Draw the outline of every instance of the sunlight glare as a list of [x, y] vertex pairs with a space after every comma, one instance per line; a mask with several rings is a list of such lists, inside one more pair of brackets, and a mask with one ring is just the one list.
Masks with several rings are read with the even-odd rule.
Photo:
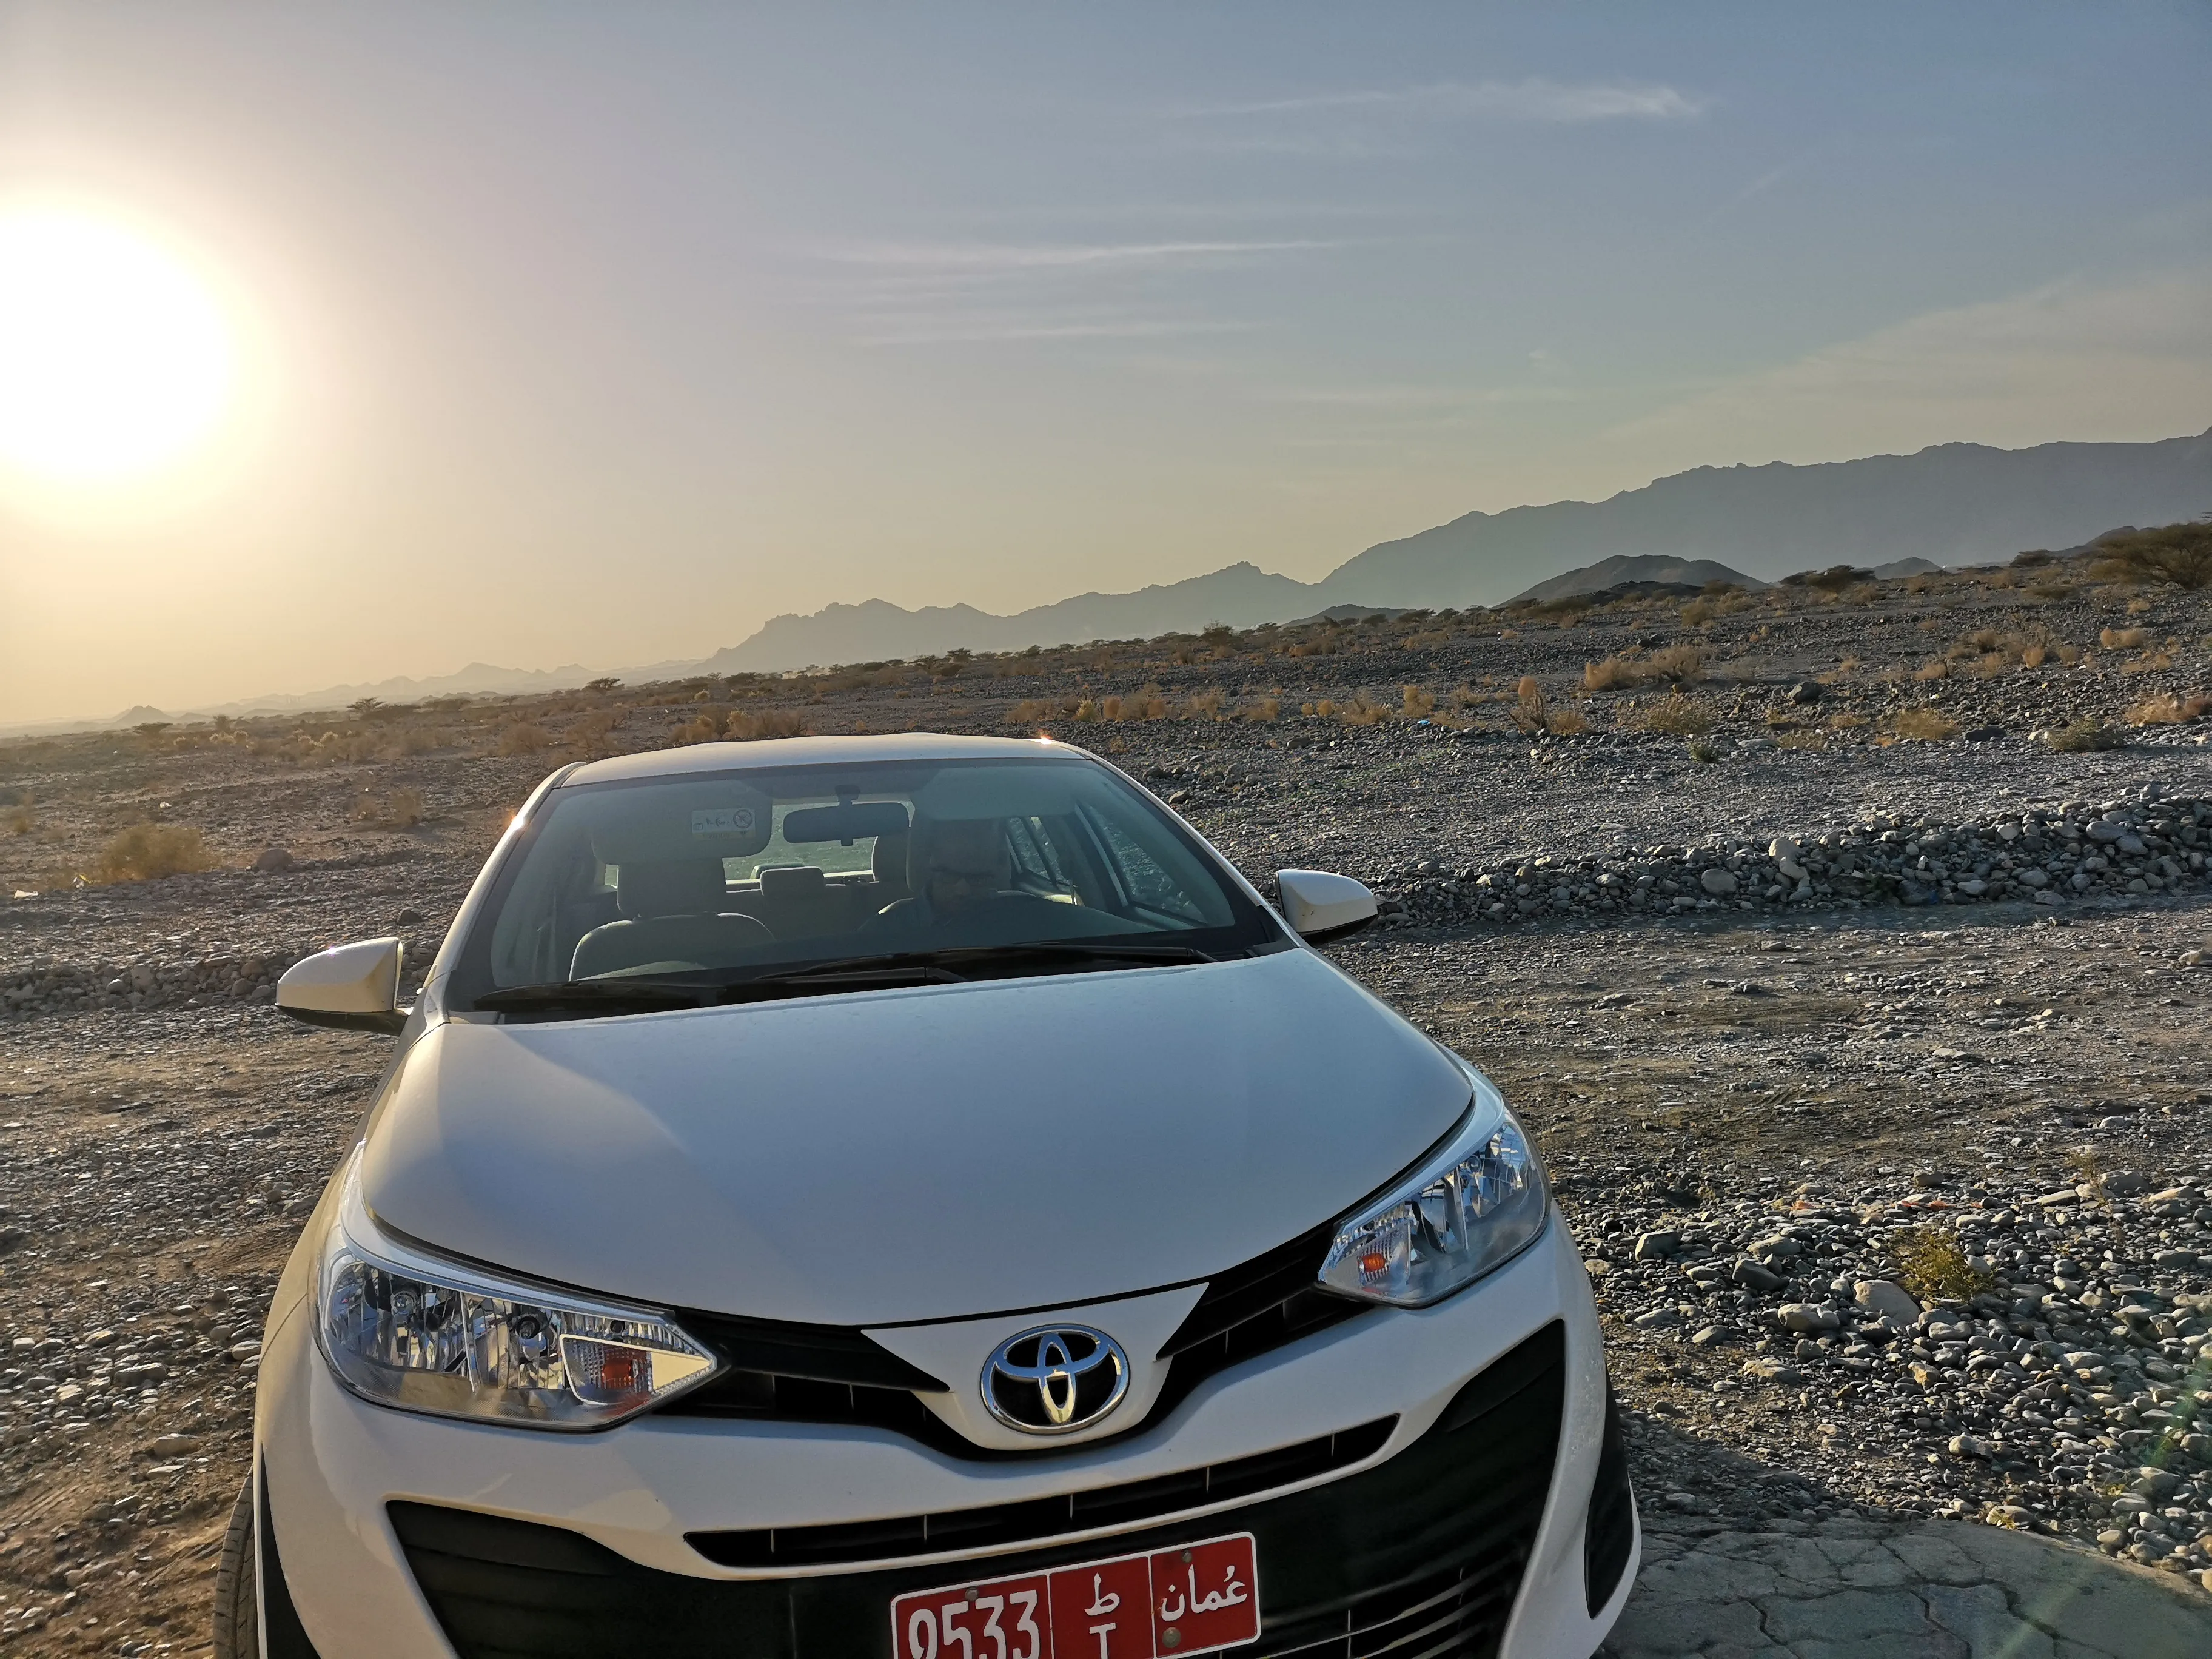
[[80, 488], [115, 483], [155, 471], [182, 458], [217, 426], [233, 398], [238, 356], [231, 329], [212, 293], [183, 259], [122, 223], [76, 210], [0, 210], [0, 465], [47, 483]]

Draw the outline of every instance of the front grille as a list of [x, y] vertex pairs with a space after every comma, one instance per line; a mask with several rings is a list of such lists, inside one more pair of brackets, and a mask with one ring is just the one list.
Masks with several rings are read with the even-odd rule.
[[[1553, 1474], [1564, 1390], [1564, 1329], [1550, 1324], [1468, 1383], [1431, 1431], [1378, 1467], [1226, 1513], [1137, 1528], [1109, 1538], [972, 1559], [977, 1578], [1041, 1571], [1105, 1556], [1164, 1549], [1230, 1531], [1249, 1530], [1256, 1537], [1264, 1626], [1260, 1641], [1239, 1653], [1258, 1659], [1484, 1658], [1495, 1655], [1531, 1549]], [[720, 1580], [649, 1570], [566, 1529], [438, 1507], [395, 1502], [390, 1516], [416, 1580], [459, 1659], [617, 1659], [647, 1651], [670, 1659], [892, 1659], [887, 1608], [896, 1595], [947, 1584], [954, 1560], [801, 1578]]]
[[[923, 1405], [917, 1393], [945, 1391], [946, 1384], [894, 1355], [858, 1328], [813, 1326], [678, 1310], [675, 1321], [718, 1353], [729, 1370], [657, 1409], [667, 1415], [765, 1420], [848, 1423], [888, 1429], [967, 1461], [1020, 1460], [1062, 1455], [1077, 1448], [1056, 1443], [1021, 1449], [984, 1448], [969, 1441]], [[1333, 1223], [1212, 1277], [1192, 1310], [1159, 1352], [1170, 1362], [1167, 1378], [1149, 1412], [1121, 1430], [1129, 1434], [1161, 1421], [1202, 1382], [1222, 1370], [1375, 1307], [1322, 1291], [1315, 1281], [1335, 1229]]]
[[1297, 1484], [1367, 1460], [1386, 1443], [1398, 1419], [1394, 1416], [1276, 1450], [1164, 1476], [1016, 1503], [879, 1520], [784, 1528], [690, 1533], [686, 1540], [709, 1559], [728, 1567], [810, 1566], [966, 1552], [1133, 1523]]

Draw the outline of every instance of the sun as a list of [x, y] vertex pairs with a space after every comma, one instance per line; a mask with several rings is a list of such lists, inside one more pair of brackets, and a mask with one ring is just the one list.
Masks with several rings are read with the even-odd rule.
[[176, 465], [213, 434], [233, 401], [238, 373], [236, 343], [223, 309], [186, 260], [119, 221], [72, 209], [0, 209], [0, 466], [55, 486], [85, 488], [124, 483]]

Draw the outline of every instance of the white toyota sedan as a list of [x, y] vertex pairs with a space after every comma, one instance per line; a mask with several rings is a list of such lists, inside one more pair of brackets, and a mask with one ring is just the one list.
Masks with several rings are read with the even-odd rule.
[[1640, 1540], [1589, 1284], [1527, 1134], [1488, 1080], [1351, 981], [1312, 946], [1375, 915], [1373, 895], [1342, 876], [1281, 872], [1279, 913], [1162, 803], [1105, 762], [1055, 743], [911, 735], [701, 745], [571, 766], [538, 788], [486, 863], [410, 1008], [399, 1008], [399, 942], [373, 939], [309, 957], [284, 976], [279, 1005], [312, 1022], [396, 1033], [398, 1053], [282, 1279], [267, 1324], [252, 1464], [218, 1577], [216, 1653], [324, 1659], [1181, 1659], [1188, 1654], [1588, 1656], [1627, 1596]]

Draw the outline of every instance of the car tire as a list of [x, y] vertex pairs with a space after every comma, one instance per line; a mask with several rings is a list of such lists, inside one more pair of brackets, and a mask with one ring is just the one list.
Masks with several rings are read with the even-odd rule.
[[260, 1659], [253, 1479], [250, 1474], [236, 1500], [224, 1537], [216, 1578], [212, 1631], [214, 1659]]

